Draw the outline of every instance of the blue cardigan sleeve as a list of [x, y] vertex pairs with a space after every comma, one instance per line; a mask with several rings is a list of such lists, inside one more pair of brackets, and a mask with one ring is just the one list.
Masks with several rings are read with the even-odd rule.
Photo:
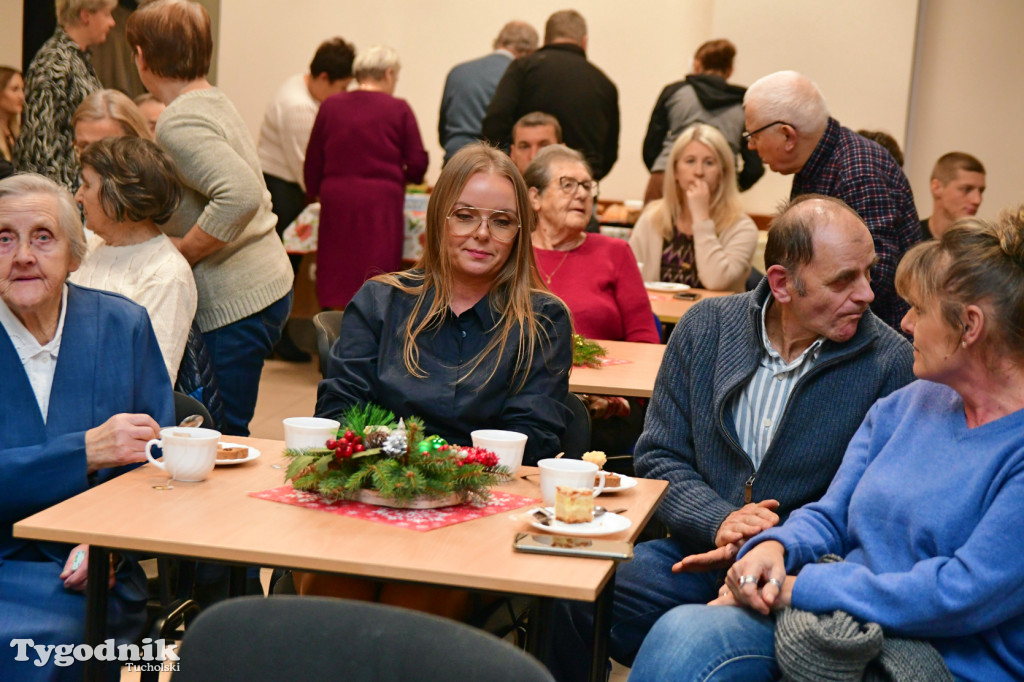
[[[113, 347], [103, 342], [102, 335], [113, 327], [100, 320], [101, 339], [65, 338], [61, 345], [74, 343], [95, 347], [95, 366], [107, 381], [112, 374], [123, 389], [119, 395], [55, 396], [51, 397], [51, 410], [76, 410], [75, 406], [88, 405], [70, 420], [77, 424], [72, 430], [42, 438], [37, 442], [14, 433], [0, 436], [0, 497], [0, 524], [5, 526], [86, 490], [89, 486], [85, 446], [86, 431], [99, 425], [115, 414], [124, 412], [149, 414], [162, 426], [172, 425], [174, 418], [172, 389], [152, 327], [143, 308], [131, 303], [132, 309], [129, 328], [131, 355], [126, 358], [120, 353], [124, 346]], [[32, 428], [31, 419], [39, 416], [33, 395], [9, 396], [0, 408], [20, 421], [25, 430]], [[96, 482], [105, 481], [136, 465], [97, 471]], [[69, 414], [49, 415], [67, 424]], [[81, 390], [92, 391], [93, 385], [83, 385]], [[55, 390], [62, 390], [55, 381]]]

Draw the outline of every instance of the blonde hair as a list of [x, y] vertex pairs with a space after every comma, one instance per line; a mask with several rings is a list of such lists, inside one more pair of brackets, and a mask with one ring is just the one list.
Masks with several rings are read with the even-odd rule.
[[1008, 354], [1019, 360], [1024, 358], [1024, 205], [1002, 212], [995, 222], [971, 217], [959, 219], [939, 239], [922, 242], [908, 251], [898, 265], [895, 277], [896, 290], [901, 297], [923, 309], [937, 304], [947, 325], [954, 330], [963, 328], [962, 314], [967, 305], [983, 306], [993, 323], [987, 330], [993, 344], [986, 350], [990, 358]]
[[153, 139], [148, 122], [137, 105], [126, 95], [119, 91], [111, 89], [102, 89], [93, 92], [86, 97], [73, 114], [72, 123], [73, 129], [80, 121], [100, 121], [109, 119], [118, 123], [121, 127], [125, 136], [142, 138], [149, 140]]
[[533, 297], [542, 296], [565, 306], [545, 288], [537, 276], [530, 237], [534, 218], [528, 202], [526, 186], [514, 164], [506, 154], [482, 142], [464, 146], [445, 166], [429, 199], [426, 218], [426, 238], [421, 259], [411, 271], [381, 275], [373, 278], [417, 298], [407, 322], [403, 355], [405, 365], [410, 374], [419, 378], [428, 376], [420, 365], [417, 341], [420, 334], [440, 325], [452, 302], [453, 267], [454, 257], [447, 245], [448, 232], [447, 217], [470, 178], [479, 173], [490, 173], [510, 180], [515, 190], [517, 212], [521, 225], [507, 260], [495, 277], [489, 294], [491, 311], [496, 322], [496, 330], [487, 345], [469, 364], [469, 371], [458, 380], [463, 382], [489, 359], [494, 360], [485, 384], [493, 378], [511, 338], [517, 333], [520, 339], [513, 374], [520, 376], [516, 391], [523, 387], [538, 343], [553, 343], [541, 325], [542, 317], [534, 310]]
[[685, 192], [677, 186], [675, 167], [685, 148], [692, 142], [699, 142], [707, 146], [715, 154], [721, 170], [719, 182], [710, 199], [710, 216], [718, 233], [734, 224], [742, 214], [737, 183], [733, 153], [723, 135], [713, 126], [697, 123], [684, 130], [673, 145], [665, 172], [663, 187], [663, 199], [653, 202], [647, 210], [652, 214], [656, 228], [663, 239], [670, 241], [675, 237], [677, 220], [685, 214]]

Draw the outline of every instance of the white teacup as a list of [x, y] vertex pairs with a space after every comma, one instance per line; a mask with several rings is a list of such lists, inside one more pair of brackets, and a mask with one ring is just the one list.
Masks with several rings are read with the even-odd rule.
[[292, 417], [283, 419], [286, 448], [291, 449], [324, 448], [327, 440], [336, 438], [337, 431], [340, 427], [340, 422], [332, 419], [313, 417]]
[[[594, 496], [598, 495], [605, 489], [605, 472], [593, 463], [575, 459], [554, 458], [540, 460], [538, 464], [540, 471], [540, 484], [543, 502], [545, 506], [553, 506], [555, 502], [556, 486], [566, 486], [581, 489], [588, 489], [593, 491]], [[599, 475], [601, 483], [595, 488], [595, 479]]]
[[[147, 442], [145, 449], [147, 459], [156, 466], [164, 470], [175, 480], [188, 482], [205, 480], [215, 465], [218, 441], [221, 435], [218, 431], [204, 428], [188, 427], [168, 427], [160, 430], [160, 439], [154, 439]], [[162, 461], [155, 460], [150, 449], [155, 445], [160, 446], [163, 454]]]
[[499, 460], [499, 465], [505, 466], [514, 476], [521, 465], [525, 447], [528, 437], [524, 434], [512, 431], [485, 429], [472, 431], [471, 435], [473, 446], [494, 452]]

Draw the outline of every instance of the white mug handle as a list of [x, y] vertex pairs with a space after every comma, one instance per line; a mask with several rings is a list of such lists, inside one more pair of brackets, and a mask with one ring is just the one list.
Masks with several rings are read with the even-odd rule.
[[596, 475], [600, 477], [600, 483], [593, 491], [593, 496], [595, 497], [601, 494], [605, 488], [606, 478], [607, 471], [602, 470], [597, 470]]
[[147, 442], [145, 448], [145, 453], [148, 460], [150, 462], [162, 470], [167, 471], [165, 463], [161, 461], [158, 461], [152, 456], [151, 451], [152, 446], [155, 445], [162, 447], [162, 441], [158, 439], [152, 439]]

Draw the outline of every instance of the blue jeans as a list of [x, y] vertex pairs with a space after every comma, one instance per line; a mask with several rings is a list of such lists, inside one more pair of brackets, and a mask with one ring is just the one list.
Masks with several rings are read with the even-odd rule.
[[[705, 550], [693, 548], [672, 538], [641, 543], [635, 547], [634, 560], [619, 566], [616, 573], [608, 652], [614, 660], [629, 666], [647, 634], [661, 616], [680, 604], [705, 604], [715, 598], [724, 572], [677, 574], [671, 573], [671, 566], [684, 556]], [[550, 659], [546, 662], [553, 675], [562, 682], [587, 679], [587, 667], [579, 662], [591, 660], [594, 611], [592, 603], [559, 600], [555, 605]]]
[[263, 310], [230, 324], [204, 333], [203, 337], [211, 357], [224, 405], [224, 417], [221, 430], [224, 435], [249, 436], [249, 425], [255, 410], [260, 379], [265, 359], [279, 339], [290, 312], [293, 293], [289, 293]]
[[714, 682], [776, 680], [780, 672], [774, 657], [774, 618], [763, 616], [745, 608], [726, 606], [684, 605], [675, 608], [659, 619], [646, 638], [636, 658], [629, 677], [630, 682], [660, 681], [664, 680]]

